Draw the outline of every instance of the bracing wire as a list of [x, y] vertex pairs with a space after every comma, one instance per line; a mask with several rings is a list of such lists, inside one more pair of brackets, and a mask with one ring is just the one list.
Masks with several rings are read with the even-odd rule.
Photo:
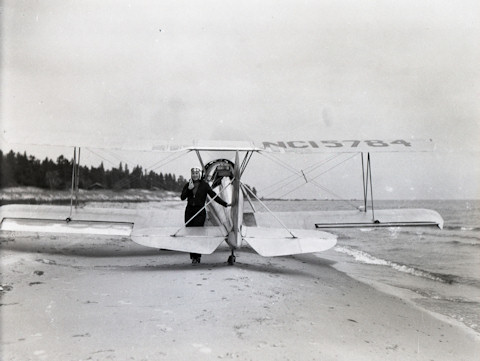
[[[267, 159], [274, 161], [278, 164], [282, 165], [285, 168], [291, 171], [293, 174], [270, 185], [263, 189], [262, 192], [265, 192], [267, 189], [289, 180], [292, 178], [301, 176], [304, 177], [304, 174], [300, 171], [283, 162], [279, 160], [274, 157], [269, 158], [266, 156]], [[314, 164], [305, 168], [304, 171], [311, 172], [315, 169], [331, 161], [340, 156], [340, 155], [336, 154], [328, 159], [322, 161], [317, 164]], [[284, 185], [277, 187], [274, 191], [270, 191], [269, 195], [273, 193], [296, 180], [295, 179]]]
[[349, 157], [338, 163], [326, 170], [312, 178], [311, 179], [311, 180], [315, 180], [316, 179], [322, 175], [323, 175], [333, 169], [339, 166], [348, 161], [358, 155], [357, 154], [356, 152]]
[[[343, 198], [334, 192], [323, 186], [314, 181], [321, 176], [344, 163], [348, 161], [357, 155], [356, 153], [331, 167], [319, 174], [314, 177], [309, 179], [308, 182], [328, 193], [338, 199], [346, 203], [355, 208], [357, 208], [357, 206], [351, 202]], [[282, 198], [302, 187], [307, 183], [302, 181], [302, 184], [287, 192], [281, 195], [279, 198]], [[307, 168], [312, 168], [311, 172], [319, 167], [338, 157], [334, 156], [326, 161], [314, 166]], [[298, 178], [291, 181], [279, 188], [275, 189], [275, 191], [288, 185], [298, 180]], [[296, 171], [296, 175], [302, 175], [303, 178], [306, 179], [305, 174], [301, 172]], [[268, 193], [272, 195], [272, 192]]]
[[[185, 155], [183, 152], [177, 155], [175, 154], [169, 154], [164, 158], [156, 162], [150, 166], [144, 169], [144, 172], [153, 171], [170, 163]], [[122, 180], [117, 184], [120, 188], [129, 185], [134, 181], [140, 179], [140, 175], [134, 175], [130, 174], [130, 175]], [[101, 159], [109, 163], [110, 165], [115, 166], [113, 162], [100, 154], [94, 151], [90, 148], [85, 148], [95, 155]], [[124, 159], [122, 159], [116, 155], [111, 153], [107, 152], [107, 154], [121, 162], [123, 161], [126, 163]], [[160, 184], [155, 183], [156, 186], [163, 188]], [[171, 157], [173, 159], [167, 159]]]
[[[182, 153], [175, 156], [175, 154], [170, 154], [164, 158], [156, 162], [150, 166], [145, 169], [154, 170], [155, 170], [168, 164], [184, 156], [185, 154], [186, 153]], [[170, 157], [174, 157], [172, 159], [168, 160], [166, 160]]]
[[[266, 156], [267, 159], [274, 161], [278, 164], [282, 165], [285, 168], [291, 171], [293, 174], [270, 185], [263, 189], [262, 192], [264, 192], [268, 189], [280, 184], [282, 184], [271, 191], [265, 196], [268, 196], [285, 187], [293, 183], [297, 180], [299, 176], [306, 180], [304, 171], [308, 173], [312, 172], [316, 169], [339, 157], [342, 154], [335, 154], [335, 155], [327, 159], [307, 167], [303, 170], [299, 171], [287, 164], [279, 160], [274, 157], [269, 158]], [[289, 181], [288, 183], [283, 183]], [[293, 180], [289, 180], [293, 178]]]
[[[293, 173], [293, 174], [285, 178], [279, 180], [261, 190], [261, 192], [265, 192], [266, 190], [284, 182], [285, 182], [290, 179], [296, 177], [298, 177], [298, 171], [286, 163], [279, 160], [274, 157], [270, 156], [270, 157], [262, 153], [259, 154], [261, 154], [270, 161], [272, 161], [276, 163], [282, 167]], [[270, 194], [272, 193], [271, 191]]]
[[102, 155], [88, 147], [85, 147], [86, 151], [87, 150], [101, 159], [109, 163], [110, 165], [115, 166], [117, 166], [109, 159], [108, 159]]
[[[324, 187], [317, 184], [314, 180], [328, 172], [337, 167], [348, 161], [357, 155], [353, 153], [353, 155], [338, 163], [326, 170], [314, 177], [309, 180], [309, 182], [320, 187], [322, 189], [333, 195], [335, 195], [333, 192]], [[302, 183], [301, 185], [290, 191], [281, 196], [280, 198], [285, 196], [286, 195], [291, 193], [301, 187], [306, 183]]]
[[[321, 186], [321, 185], [314, 181], [310, 182], [310, 183], [320, 189], [333, 196], [340, 201], [344, 202], [349, 205], [353, 207], [353, 208], [357, 208], [357, 205], [354, 204], [348, 200], [345, 199], [325, 187]], [[280, 198], [282, 198], [291, 193], [302, 186], [304, 186], [304, 184], [301, 184], [300, 186], [286, 193], [279, 197]]]
[[248, 190], [254, 197], [277, 221], [294, 239], [297, 238], [287, 226], [266, 206], [264, 202], [262, 202], [258, 196], [245, 184], [243, 184], [244, 188]]

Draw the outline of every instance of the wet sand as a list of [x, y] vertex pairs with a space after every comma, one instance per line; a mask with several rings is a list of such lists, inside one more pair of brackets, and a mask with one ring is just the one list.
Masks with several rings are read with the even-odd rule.
[[227, 265], [228, 249], [221, 248], [211, 255], [203, 255], [201, 265], [190, 265], [188, 254], [144, 248], [126, 239], [107, 237], [7, 234], [0, 235], [1, 286], [1, 360], [210, 360], [214, 359], [257, 360], [478, 360], [480, 355], [480, 338], [460, 325], [430, 314], [405, 300], [379, 291], [334, 269], [335, 251], [329, 251], [323, 254], [264, 258], [247, 249], [238, 253], [236, 266]]

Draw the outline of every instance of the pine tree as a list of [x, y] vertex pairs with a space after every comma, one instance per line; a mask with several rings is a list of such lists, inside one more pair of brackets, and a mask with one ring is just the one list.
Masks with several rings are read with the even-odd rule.
[[[46, 158], [41, 162], [33, 156], [29, 155], [25, 152], [21, 153], [16, 153], [11, 150], [6, 154], [0, 150], [0, 188], [20, 185], [52, 189], [67, 189], [71, 188], [73, 162], [61, 155], [54, 162], [52, 159]], [[89, 167], [85, 166], [79, 167], [79, 188], [87, 189], [97, 183], [103, 187], [110, 189], [127, 189], [131, 188], [144, 189], [153, 189], [158, 188], [176, 192], [180, 192], [186, 181], [182, 175], [177, 178], [175, 174], [150, 171], [145, 170], [139, 165], [135, 166], [131, 173], [127, 164], [120, 163], [118, 167], [106, 171], [103, 162], [97, 167]], [[252, 189], [256, 194], [256, 188]]]

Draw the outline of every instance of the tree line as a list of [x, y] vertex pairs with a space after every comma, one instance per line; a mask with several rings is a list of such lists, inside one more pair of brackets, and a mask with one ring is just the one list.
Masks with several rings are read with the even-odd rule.
[[[62, 154], [54, 161], [48, 157], [41, 161], [33, 156], [26, 153], [15, 152], [11, 151], [5, 154], [0, 150], [0, 188], [19, 186], [31, 186], [45, 189], [58, 190], [70, 189], [72, 184], [72, 176], [73, 160], [66, 159]], [[128, 189], [161, 189], [171, 191], [180, 192], [186, 181], [182, 176], [177, 177], [170, 173], [165, 174], [144, 170], [141, 166], [137, 165], [130, 171], [127, 164], [120, 163], [118, 168], [105, 169], [103, 162], [97, 167], [79, 166], [78, 171], [78, 186], [82, 189], [102, 188], [115, 190]]]

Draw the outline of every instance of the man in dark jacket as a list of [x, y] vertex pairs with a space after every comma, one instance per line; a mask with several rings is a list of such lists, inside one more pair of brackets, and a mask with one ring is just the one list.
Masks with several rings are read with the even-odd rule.
[[[184, 218], [187, 223], [186, 227], [203, 227], [206, 219], [206, 210], [202, 209], [205, 205], [207, 194], [218, 203], [225, 207], [231, 206], [218, 196], [212, 189], [208, 183], [201, 178], [201, 170], [198, 168], [191, 168], [191, 179], [184, 185], [181, 195], [181, 200], [187, 199], [187, 204]], [[193, 253], [189, 253], [193, 264], [200, 263], [201, 254]], [[191, 219], [194, 215], [196, 217]]]

